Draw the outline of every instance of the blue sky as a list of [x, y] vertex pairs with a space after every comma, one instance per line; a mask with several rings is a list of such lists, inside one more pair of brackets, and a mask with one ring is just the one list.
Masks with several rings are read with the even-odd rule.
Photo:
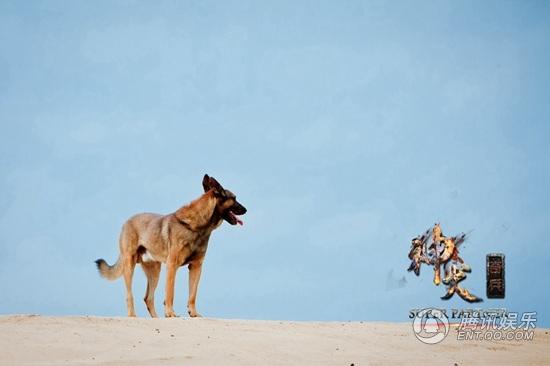
[[[110, 283], [98, 277], [93, 262], [97, 258], [117, 260], [119, 228], [129, 216], [143, 211], [169, 213], [200, 195], [202, 174], [209, 173], [234, 192], [248, 209], [244, 228], [224, 225], [212, 235], [199, 292], [198, 311], [211, 317], [311, 320], [373, 320], [406, 321], [409, 309], [428, 306], [465, 307], [463, 300], [440, 301], [444, 288], [432, 286], [430, 270], [425, 267], [419, 279], [406, 272], [410, 239], [439, 220], [446, 234], [473, 230], [461, 253], [474, 269], [464, 284], [475, 293], [485, 298], [485, 255], [491, 251], [507, 254], [507, 299], [485, 301], [482, 306], [539, 312], [539, 324], [550, 326], [548, 285], [544, 269], [548, 262], [549, 180], [550, 8], [543, 2], [317, 2], [132, 2], [33, 2], [1, 1], [0, 6], [0, 233], [0, 313], [126, 315], [123, 280]], [[178, 273], [175, 310], [185, 314], [187, 276], [185, 268]], [[138, 315], [147, 314], [141, 299], [146, 283], [138, 267], [134, 284]], [[162, 309], [164, 270], [156, 299], [158, 310]], [[405, 275], [406, 285], [396, 285]]]

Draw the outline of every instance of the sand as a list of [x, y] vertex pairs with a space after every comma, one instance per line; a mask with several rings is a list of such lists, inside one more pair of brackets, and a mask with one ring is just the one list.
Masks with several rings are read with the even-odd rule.
[[550, 333], [548, 329], [537, 329], [533, 341], [458, 341], [450, 334], [443, 342], [436, 345], [426, 345], [415, 339], [410, 323], [342, 322], [305, 322], [177, 318], [171, 319], [86, 317], [57, 317], [30, 315], [0, 316], [0, 365], [231, 365], [456, 365], [550, 365]]

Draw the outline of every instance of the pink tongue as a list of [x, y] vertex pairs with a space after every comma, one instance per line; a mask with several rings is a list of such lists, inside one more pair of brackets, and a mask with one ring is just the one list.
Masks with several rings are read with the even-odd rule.
[[242, 226], [244, 224], [243, 221], [242, 222], [239, 218], [235, 217], [237, 221], [238, 224]]

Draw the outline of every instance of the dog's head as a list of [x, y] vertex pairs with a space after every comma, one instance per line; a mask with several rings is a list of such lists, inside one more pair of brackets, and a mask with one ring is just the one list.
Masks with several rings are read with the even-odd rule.
[[217, 180], [205, 174], [202, 184], [205, 192], [212, 190], [217, 200], [216, 209], [217, 213], [226, 221], [232, 225], [241, 224], [242, 226], [243, 222], [236, 216], [245, 214], [247, 212], [246, 208], [237, 201], [235, 194], [228, 190], [223, 188]]

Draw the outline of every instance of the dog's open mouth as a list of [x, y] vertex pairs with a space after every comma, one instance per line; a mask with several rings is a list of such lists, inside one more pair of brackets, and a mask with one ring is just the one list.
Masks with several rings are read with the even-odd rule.
[[242, 226], [244, 224], [242, 220], [239, 219], [237, 215], [235, 215], [231, 210], [227, 211], [228, 216], [228, 220], [227, 220], [230, 224], [234, 225], [238, 224]]

